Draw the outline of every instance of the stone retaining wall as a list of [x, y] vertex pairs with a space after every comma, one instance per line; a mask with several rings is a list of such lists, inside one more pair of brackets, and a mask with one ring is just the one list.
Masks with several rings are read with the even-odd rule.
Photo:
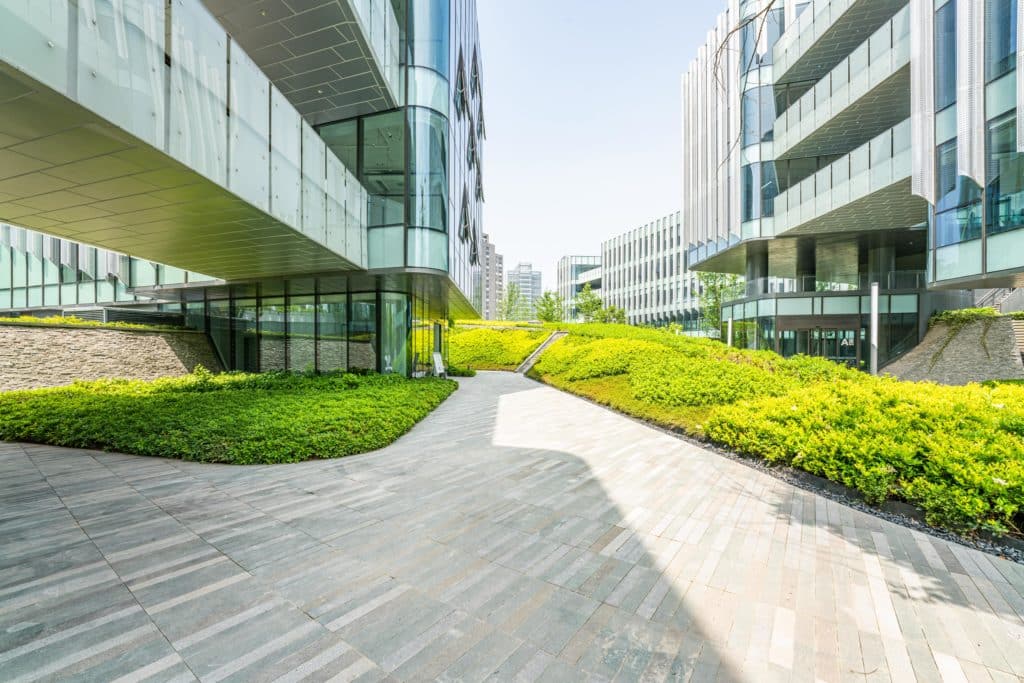
[[882, 370], [887, 373], [904, 380], [919, 381], [926, 380], [949, 385], [959, 385], [997, 379], [1024, 379], [1024, 364], [1013, 333], [1012, 322], [1009, 318], [997, 318], [992, 320], [969, 323], [954, 335], [951, 327], [944, 323], [935, 324], [920, 344], [904, 356]]
[[221, 365], [205, 334], [191, 331], [138, 331], [62, 326], [49, 327], [5, 324], [0, 326], [0, 391], [66, 385], [77, 379], [125, 378], [150, 379], [187, 374], [200, 364], [215, 372], [221, 371]]

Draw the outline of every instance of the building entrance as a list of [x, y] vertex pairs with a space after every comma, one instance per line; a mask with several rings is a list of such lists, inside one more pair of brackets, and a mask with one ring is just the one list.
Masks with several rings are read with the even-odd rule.
[[805, 317], [785, 319], [780, 316], [776, 336], [776, 351], [782, 355], [787, 357], [799, 354], [826, 358], [832, 361], [844, 363], [852, 367], [861, 367], [863, 341], [860, 321], [855, 318], [824, 316], [809, 316]]

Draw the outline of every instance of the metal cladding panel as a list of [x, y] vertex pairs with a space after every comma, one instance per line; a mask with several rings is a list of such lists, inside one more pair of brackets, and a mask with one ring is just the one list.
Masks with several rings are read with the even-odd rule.
[[1024, 152], [1024, 117], [1018, 113], [1024, 112], [1024, 0], [1017, 0], [1017, 67], [1016, 71], [1017, 87], [1016, 97], [1018, 115], [1016, 119], [1017, 125], [1017, 148], [1019, 152]]
[[984, 4], [978, 0], [956, 0], [957, 24], [957, 132], [958, 136], [957, 159], [959, 174], [972, 179], [981, 187], [985, 187], [985, 166], [984, 61]]
[[934, 205], [936, 201], [935, 156], [934, 152], [935, 140], [934, 52], [934, 0], [910, 0], [911, 40], [911, 114], [912, 162], [912, 192]]

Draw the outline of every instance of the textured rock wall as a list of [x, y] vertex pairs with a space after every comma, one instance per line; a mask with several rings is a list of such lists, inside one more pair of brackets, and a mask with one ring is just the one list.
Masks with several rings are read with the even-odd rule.
[[77, 379], [125, 378], [148, 379], [187, 374], [200, 364], [214, 372], [221, 371], [221, 366], [206, 336], [196, 332], [148, 332], [87, 328], [0, 325], [0, 390], [22, 389], [66, 385]]
[[936, 324], [927, 334], [922, 342], [909, 353], [883, 369], [887, 373], [902, 379], [915, 381], [928, 380], [943, 384], [958, 385], [995, 379], [1024, 379], [1024, 364], [1014, 336], [1011, 319], [999, 318], [988, 321], [970, 323], [954, 335], [952, 329], [947, 324]]

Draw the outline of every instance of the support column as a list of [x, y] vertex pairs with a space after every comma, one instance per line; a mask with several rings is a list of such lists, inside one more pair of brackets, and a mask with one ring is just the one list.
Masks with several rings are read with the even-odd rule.
[[814, 239], [801, 239], [797, 241], [796, 250], [796, 266], [797, 292], [811, 292], [815, 291], [816, 281], [816, 267], [815, 244]]

